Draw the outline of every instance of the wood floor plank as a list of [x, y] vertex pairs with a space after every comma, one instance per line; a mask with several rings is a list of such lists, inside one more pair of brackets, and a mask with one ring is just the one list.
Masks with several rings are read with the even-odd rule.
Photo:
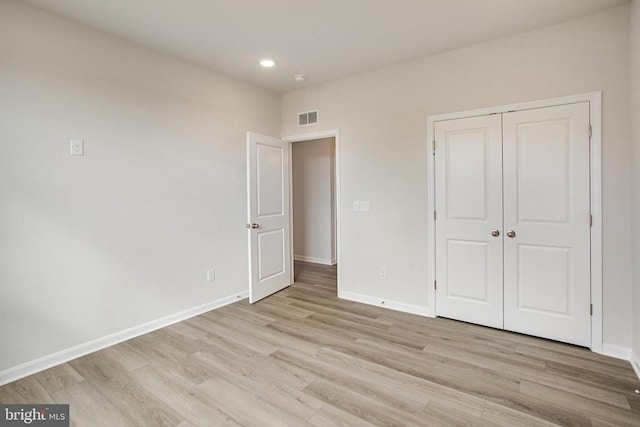
[[358, 417], [331, 405], [328, 404], [321, 407], [310, 420], [311, 424], [317, 427], [325, 427], [329, 426], [340, 427], [374, 427], [375, 425]]
[[68, 364], [65, 363], [35, 374], [34, 376], [43, 387], [50, 395], [69, 386], [84, 381], [83, 377]]
[[[316, 377], [312, 377], [307, 373], [299, 374], [300, 369], [291, 369], [270, 359], [267, 363], [263, 360], [249, 361], [242, 361], [243, 369], [238, 369], [239, 363], [234, 363], [229, 356], [223, 358], [221, 354], [213, 355], [205, 352], [195, 356], [219, 372], [218, 377], [236, 385], [246, 391], [258, 395], [265, 401], [277, 407], [284, 408], [291, 414], [301, 419], [307, 420], [313, 417], [316, 411], [324, 404], [320, 401], [301, 392]], [[263, 368], [269, 366], [273, 369], [267, 370]], [[259, 358], [269, 358], [264, 355]]]
[[363, 323], [368, 322], [374, 325], [379, 325], [387, 327], [391, 327], [395, 324], [393, 321], [385, 319], [379, 315], [382, 313], [376, 313], [377, 315], [372, 315], [369, 311], [362, 315], [362, 312], [346, 312], [343, 310], [325, 306], [321, 304], [317, 304], [293, 299], [289, 301], [289, 306], [299, 308], [304, 310], [310, 314], [319, 314], [336, 317], [340, 319], [352, 320], [355, 322]]
[[417, 339], [429, 343], [448, 345], [464, 345], [478, 349], [486, 349], [487, 351], [500, 353], [515, 354], [516, 345], [510, 341], [494, 337], [472, 333], [465, 329], [451, 328], [449, 324], [437, 324], [432, 326], [423, 326], [419, 328], [409, 328], [395, 325], [390, 328], [390, 332], [410, 336], [417, 336]]
[[207, 332], [201, 329], [193, 327], [193, 326], [186, 322], [180, 322], [163, 329], [170, 331], [172, 331], [192, 340], [196, 340], [203, 337], [207, 335]]
[[125, 369], [129, 371], [137, 369], [150, 363], [150, 359], [144, 355], [145, 353], [131, 345], [132, 341], [128, 341], [107, 348], [103, 350], [104, 354], [114, 360], [117, 360], [120, 365]]
[[343, 347], [342, 351], [350, 352], [351, 354], [411, 375], [474, 395], [552, 422], [556, 422], [562, 425], [579, 426], [586, 425], [589, 421], [587, 417], [574, 410], [567, 408], [530, 396], [526, 396], [519, 393], [519, 379], [505, 375], [501, 373], [472, 367], [444, 358], [427, 358], [409, 350], [358, 339], [358, 345], [350, 348]]
[[280, 332], [271, 328], [262, 328], [258, 331], [255, 330], [250, 323], [238, 318], [233, 318], [229, 316], [224, 316], [220, 318], [220, 322], [227, 325], [232, 325], [246, 333], [254, 336], [258, 333], [260, 338], [280, 348], [283, 347], [292, 347], [310, 354], [314, 354], [322, 347]]
[[560, 363], [549, 360], [546, 363], [546, 370], [549, 374], [560, 376], [575, 382], [577, 388], [585, 384], [609, 389], [613, 391], [622, 393], [628, 396], [632, 394], [634, 389], [640, 388], [640, 380], [632, 374], [624, 378], [603, 373], [592, 370], [588, 370], [573, 366], [567, 363]]
[[440, 398], [458, 402], [471, 407], [481, 408], [485, 406], [486, 400], [473, 395], [404, 373], [380, 364], [374, 363], [331, 349], [324, 349], [317, 354], [318, 359], [337, 366], [343, 366], [364, 378], [368, 378], [386, 385], [392, 385], [427, 401]]
[[505, 350], [488, 349], [474, 342], [466, 343], [457, 341], [447, 342], [443, 342], [439, 340], [435, 340], [427, 343], [423, 349], [424, 352], [436, 354], [448, 357], [454, 357], [459, 360], [483, 366], [492, 366], [498, 369], [511, 372], [515, 375], [520, 375], [523, 369], [538, 372], [545, 369], [546, 365], [544, 361], [527, 357], [511, 351]]
[[305, 324], [310, 326], [313, 325], [319, 329], [339, 331], [345, 334], [349, 334], [351, 338], [355, 340], [362, 336], [367, 336], [374, 340], [397, 344], [418, 350], [422, 350], [426, 344], [426, 341], [418, 339], [414, 336], [410, 336], [392, 333], [387, 331], [387, 328], [372, 324], [366, 325], [361, 323], [318, 314], [315, 314], [308, 317]]
[[31, 403], [55, 403], [54, 399], [51, 395], [41, 384], [37, 379], [35, 375], [33, 375], [8, 384], [0, 388], [0, 403], [8, 404]]
[[143, 353], [155, 364], [161, 366], [166, 369], [170, 369], [178, 372], [196, 385], [210, 378], [213, 374], [192, 361], [191, 354], [173, 346], [164, 340], [161, 335], [152, 333], [138, 337], [128, 342], [134, 349]]
[[139, 384], [117, 360], [110, 359], [104, 352], [97, 352], [70, 362], [71, 366], [89, 383], [114, 406], [119, 408], [128, 421], [128, 425], [137, 426], [172, 426], [178, 424], [184, 420], [173, 408], [161, 402]]
[[521, 393], [528, 396], [532, 396], [569, 407], [573, 408], [578, 411], [591, 417], [602, 417], [602, 414], [607, 414], [606, 419], [615, 423], [620, 426], [627, 426], [631, 427], [640, 425], [640, 417], [629, 409], [624, 409], [612, 406], [594, 399], [589, 398], [570, 392], [523, 380], [521, 383]]
[[277, 319], [258, 312], [247, 307], [245, 307], [239, 304], [233, 304], [225, 307], [225, 314], [247, 321], [251, 322], [257, 325], [265, 326], [271, 323]]
[[485, 427], [494, 426], [496, 425], [482, 417], [484, 406], [478, 407], [467, 406], [460, 403], [460, 402], [437, 398], [429, 401], [421, 416], [429, 420], [429, 425], [436, 426], [470, 426]]
[[486, 402], [486, 404], [482, 414], [482, 418], [498, 426], [505, 427], [512, 427], [516, 426], [529, 427], [551, 427], [560, 425], [530, 415], [492, 402]]
[[560, 352], [536, 346], [524, 345], [518, 345], [515, 351], [519, 354], [548, 361], [551, 361], [576, 367], [589, 371], [607, 374], [609, 376], [623, 379], [628, 378], [633, 372], [631, 366], [622, 366], [609, 363], [608, 358], [604, 357], [600, 360], [592, 360], [586, 357], [587, 351], [580, 352], [580, 356], [574, 355], [570, 356]]
[[259, 353], [267, 355], [277, 350], [278, 347], [267, 341], [255, 335], [248, 335], [244, 334], [234, 326], [226, 325], [216, 320], [216, 316], [223, 316], [223, 311], [214, 315], [208, 313], [196, 318], [189, 319], [188, 322], [203, 330], [208, 332], [208, 336], [216, 336], [222, 338]]
[[113, 427], [114, 426], [127, 426], [132, 425], [130, 421], [125, 415], [120, 408], [116, 407], [105, 397], [87, 382], [82, 382], [70, 386], [55, 393], [55, 398], [58, 403], [62, 403], [69, 404], [71, 421], [77, 426]]
[[519, 378], [513, 375], [488, 369], [454, 359], [400, 347], [392, 344], [382, 343], [363, 339], [359, 339], [355, 344], [346, 349], [350, 354], [377, 362], [401, 371], [438, 383], [453, 386], [459, 389], [471, 391], [479, 395], [489, 393], [492, 389], [495, 393], [507, 395], [511, 392], [517, 392], [519, 388]]
[[287, 408], [278, 407], [268, 402], [261, 396], [246, 390], [233, 383], [227, 381], [221, 378], [213, 378], [197, 386], [200, 392], [204, 393], [226, 412], [230, 415], [234, 421], [244, 426], [302, 426], [312, 426], [308, 421], [288, 412]]
[[252, 356], [242, 355], [219, 346], [218, 348], [202, 352], [194, 355], [196, 359], [216, 372], [216, 376], [220, 376], [227, 371], [251, 379], [255, 385], [265, 384], [270, 385], [272, 384], [283, 385], [290, 389], [301, 390], [309, 384], [315, 377], [306, 370], [292, 367], [281, 364], [275, 359], [262, 355], [256, 353]]
[[424, 421], [420, 416], [400, 409], [361, 393], [349, 387], [330, 381], [319, 379], [311, 383], [304, 391], [309, 394], [321, 400], [342, 410], [350, 413], [377, 426], [400, 426], [421, 425]]
[[616, 422], [599, 417], [592, 417], [591, 419], [591, 423], [592, 427], [618, 427], [620, 426]]
[[336, 298], [336, 267], [295, 262], [295, 284], [253, 305], [243, 300], [119, 344], [0, 387], [0, 403], [70, 403], [71, 425], [80, 427], [165, 425], [182, 427], [257, 425], [370, 427], [374, 425], [433, 426], [640, 426], [640, 395], [634, 394], [640, 383], [628, 362], [607, 357], [574, 346], [442, 318], [432, 319]]
[[636, 389], [630, 390], [629, 391], [626, 395], [627, 400], [633, 412], [640, 414], [640, 393], [636, 392], [636, 390], [640, 390], [640, 388]]
[[417, 414], [421, 413], [428, 401], [424, 394], [416, 394], [411, 390], [390, 381], [380, 381], [380, 378], [352, 367], [326, 361], [318, 355], [310, 356], [291, 349], [282, 349], [272, 355], [276, 359], [285, 361], [301, 369], [306, 369], [321, 379], [349, 388], [353, 391], [367, 396], [371, 399], [390, 405], [407, 412]]
[[550, 340], [542, 339], [522, 334], [474, 325], [468, 323], [468, 331], [474, 334], [488, 336], [499, 339], [509, 340], [518, 346], [525, 346], [536, 347], [542, 350], [555, 353], [557, 357], [573, 357], [583, 359], [591, 360], [601, 364], [606, 364], [621, 367], [626, 370], [632, 367], [627, 361], [610, 357], [595, 353], [583, 347], [570, 345]]
[[216, 406], [216, 402], [205, 394], [200, 392], [193, 383], [176, 372], [153, 365], [149, 365], [141, 368], [131, 374], [144, 387], [158, 399], [167, 405], [173, 407], [189, 422], [195, 426], [199, 426], [205, 421], [211, 425], [222, 426], [241, 426], [226, 413]]
[[575, 388], [575, 382], [560, 376], [551, 374], [545, 371], [545, 363], [538, 359], [532, 359], [521, 356], [519, 354], [507, 355], [479, 350], [472, 346], [467, 348], [456, 345], [427, 345], [423, 351], [431, 352], [481, 366], [486, 369], [496, 370], [511, 374], [530, 381], [581, 395], [592, 399], [595, 395], [599, 401], [624, 409], [631, 409], [628, 400], [624, 394], [594, 385], [584, 384], [579, 388]]

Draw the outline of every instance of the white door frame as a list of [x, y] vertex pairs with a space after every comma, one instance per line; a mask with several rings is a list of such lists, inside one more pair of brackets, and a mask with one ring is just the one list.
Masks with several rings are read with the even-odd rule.
[[581, 94], [500, 106], [466, 111], [427, 116], [427, 139], [431, 154], [428, 161], [428, 206], [433, 210], [428, 213], [428, 233], [427, 237], [429, 253], [428, 260], [428, 282], [429, 303], [427, 315], [435, 318], [436, 309], [435, 276], [435, 221], [434, 217], [435, 197], [435, 162], [433, 154], [434, 132], [434, 124], [438, 121], [457, 119], [477, 116], [548, 107], [584, 102], [590, 102], [590, 121], [592, 128], [592, 135], [590, 145], [590, 160], [591, 212], [593, 220], [591, 231], [591, 301], [593, 308], [591, 319], [591, 350], [598, 353], [603, 353], [602, 318], [603, 309], [602, 250], [602, 110], [602, 92], [593, 92]]
[[[341, 227], [340, 214], [341, 210], [340, 161], [339, 129], [335, 129], [304, 134], [298, 134], [281, 138], [289, 142], [291, 151], [291, 145], [296, 142], [306, 141], [333, 137], [335, 141], [335, 196], [336, 210], [335, 214], [336, 242], [337, 281], [337, 296], [341, 298], [341, 267], [342, 263], [341, 254]], [[293, 284], [294, 278], [293, 239], [293, 197], [292, 162], [290, 162], [289, 173], [289, 193], [291, 210], [290, 223], [290, 227], [291, 231], [290, 236], [292, 249], [290, 262], [291, 264], [291, 281]]]

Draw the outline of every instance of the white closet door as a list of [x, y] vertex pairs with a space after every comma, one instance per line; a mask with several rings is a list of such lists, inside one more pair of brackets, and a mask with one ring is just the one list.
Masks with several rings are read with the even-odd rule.
[[503, 115], [504, 197], [504, 329], [590, 347], [590, 238], [589, 103], [575, 104], [508, 113]]
[[501, 115], [487, 116], [435, 122], [436, 152], [435, 164], [436, 174], [436, 281], [436, 315], [499, 328], [503, 327], [503, 239], [501, 226], [502, 222], [502, 156]]

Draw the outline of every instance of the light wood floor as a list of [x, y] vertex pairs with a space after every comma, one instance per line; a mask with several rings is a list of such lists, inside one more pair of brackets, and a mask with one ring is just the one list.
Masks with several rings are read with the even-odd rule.
[[296, 285], [252, 306], [243, 301], [154, 332], [42, 372], [0, 388], [0, 403], [70, 403], [72, 424], [78, 426], [223, 426], [227, 425], [344, 426], [437, 426], [442, 425], [499, 426], [640, 426], [640, 395], [633, 393], [640, 385], [629, 363], [595, 354], [585, 349], [444, 319], [429, 319], [336, 299], [335, 268], [296, 262]]

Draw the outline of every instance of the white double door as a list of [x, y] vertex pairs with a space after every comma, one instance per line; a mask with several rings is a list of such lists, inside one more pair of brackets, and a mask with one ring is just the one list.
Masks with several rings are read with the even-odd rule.
[[589, 347], [591, 343], [590, 310], [590, 227], [589, 102], [445, 121], [435, 122], [436, 230], [436, 315]]

